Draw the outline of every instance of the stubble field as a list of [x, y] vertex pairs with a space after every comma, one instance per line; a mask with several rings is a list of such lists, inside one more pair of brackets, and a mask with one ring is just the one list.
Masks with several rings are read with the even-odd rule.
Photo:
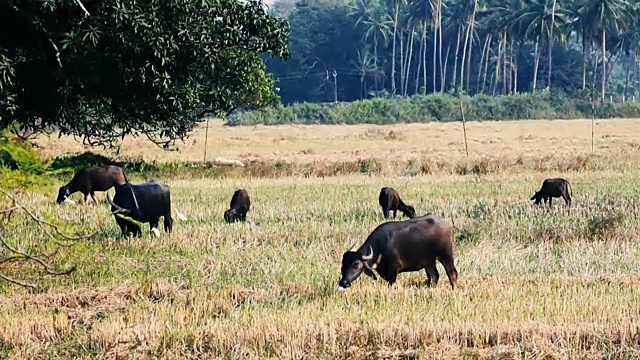
[[[473, 123], [468, 125], [472, 160], [516, 159], [493, 172], [461, 174], [434, 171], [408, 175], [388, 168], [376, 175], [354, 174], [330, 177], [234, 177], [211, 179], [200, 176], [159, 179], [171, 185], [173, 206], [188, 216], [188, 221], [174, 223], [174, 233], [153, 239], [145, 226], [143, 238], [123, 240], [101, 192], [99, 205], [54, 205], [55, 191], [61, 183], [21, 194], [19, 198], [42, 217], [99, 232], [96, 236], [59, 251], [55, 262], [79, 267], [72, 276], [36, 278], [37, 272], [15, 265], [2, 270], [39, 282], [40, 290], [33, 294], [14, 286], [0, 284], [0, 358], [230, 358], [342, 359], [367, 358], [635, 359], [640, 355], [640, 200], [639, 163], [640, 121], [617, 120], [598, 123], [595, 155], [590, 154], [590, 125], [588, 121]], [[466, 161], [459, 124], [425, 124], [421, 125], [300, 127], [210, 129], [210, 156], [240, 157], [250, 151], [259, 159], [284, 158], [295, 163], [333, 161], [357, 156], [390, 159], [396, 156], [428, 158], [430, 150], [442, 163]], [[352, 245], [361, 244], [372, 229], [383, 221], [377, 198], [381, 186], [392, 186], [421, 214], [436, 213], [454, 225], [459, 286], [451, 291], [440, 263], [441, 281], [435, 289], [425, 288], [425, 272], [403, 273], [394, 287], [361, 276], [347, 292], [337, 292], [341, 254]], [[551, 211], [533, 207], [528, 199], [544, 178], [563, 176], [571, 181], [574, 200], [570, 215], [559, 198]], [[156, 153], [140, 140], [122, 151], [162, 161], [200, 160], [202, 133], [196, 133], [196, 145], [185, 143], [179, 153]], [[246, 188], [253, 201], [247, 224], [226, 225], [221, 217], [235, 188]], [[41, 228], [14, 220], [8, 239], [24, 248], [45, 251], [50, 247]], [[44, 155], [83, 151], [69, 140], [39, 140]], [[561, 171], [532, 165], [535, 157], [560, 164], [561, 158], [583, 158], [581, 165]], [[147, 180], [142, 174], [131, 174], [132, 183]], [[230, 137], [241, 137], [246, 145], [233, 145]], [[289, 136], [296, 140], [274, 141]]]

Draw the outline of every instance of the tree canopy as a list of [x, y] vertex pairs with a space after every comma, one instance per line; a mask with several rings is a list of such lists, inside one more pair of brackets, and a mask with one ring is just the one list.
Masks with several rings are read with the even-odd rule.
[[63, 134], [74, 135], [93, 145], [109, 146], [127, 134], [144, 134], [165, 148], [177, 139], [183, 139], [205, 114], [223, 115], [239, 107], [257, 107], [278, 102], [279, 98], [274, 92], [274, 78], [266, 72], [263, 55], [287, 59], [289, 55], [287, 46], [289, 27], [287, 21], [268, 14], [261, 0], [87, 0], [0, 0], [0, 129], [15, 127], [27, 132], [39, 132], [57, 128]]
[[595, 88], [595, 96], [608, 100], [609, 96], [630, 97], [640, 91], [640, 3], [636, 0], [276, 0], [272, 12], [289, 20], [291, 61], [268, 60], [268, 70], [276, 76], [283, 102], [325, 102], [337, 100], [346, 101], [391, 94], [398, 96], [461, 91], [470, 95], [478, 94], [499, 95], [542, 90], [546, 88], [587, 96]]

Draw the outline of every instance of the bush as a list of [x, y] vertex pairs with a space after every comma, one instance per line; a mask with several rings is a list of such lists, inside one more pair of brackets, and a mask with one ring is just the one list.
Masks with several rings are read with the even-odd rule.
[[[232, 115], [229, 120], [228, 125], [250, 125], [263, 124], [267, 125], [288, 124], [384, 124], [439, 121], [444, 122], [461, 120], [458, 97], [450, 94], [435, 93], [427, 95], [419, 95], [407, 98], [392, 97], [368, 99], [334, 105], [329, 105], [314, 103], [298, 103], [287, 106], [280, 105], [253, 111], [239, 112]], [[592, 114], [590, 98], [579, 95], [570, 96], [561, 92], [547, 93], [526, 93], [503, 96], [475, 95], [471, 97], [463, 95], [462, 99], [466, 120], [514, 120], [537, 119], [566, 119], [591, 118]], [[640, 103], [626, 102], [628, 103], [606, 103], [597, 110], [599, 118], [631, 118], [640, 117]]]

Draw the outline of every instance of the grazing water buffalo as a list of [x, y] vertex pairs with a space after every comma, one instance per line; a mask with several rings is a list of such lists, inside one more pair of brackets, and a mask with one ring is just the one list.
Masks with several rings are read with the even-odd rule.
[[84, 194], [84, 203], [86, 203], [89, 194], [96, 204], [94, 191], [106, 191], [113, 187], [117, 188], [122, 185], [128, 183], [128, 181], [122, 168], [114, 165], [108, 165], [106, 166], [84, 168], [75, 173], [70, 182], [60, 188], [56, 202], [60, 204], [64, 202], [75, 192], [80, 192]]
[[542, 199], [546, 205], [547, 199], [549, 203], [549, 208], [551, 208], [552, 202], [552, 198], [556, 198], [561, 197], [565, 200], [567, 207], [571, 206], [570, 184], [568, 180], [561, 178], [551, 178], [543, 181], [542, 185], [540, 190], [535, 192], [533, 196], [529, 200], [535, 200], [535, 205], [539, 205]]
[[246, 190], [242, 189], [239, 189], [234, 192], [230, 204], [230, 208], [224, 212], [224, 220], [228, 223], [239, 221], [245, 222], [247, 213], [250, 209], [250, 204], [251, 204], [249, 196]]
[[[141, 223], [149, 223], [151, 231], [158, 228], [160, 217], [164, 217], [164, 229], [167, 233], [171, 233], [173, 221], [171, 214], [171, 199], [169, 186], [155, 181], [135, 185], [128, 183], [117, 188], [113, 200], [107, 195], [107, 199], [111, 206], [111, 211], [116, 213], [116, 211]], [[140, 227], [136, 224], [126, 219], [121, 218], [114, 214], [114, 217], [125, 237], [131, 233], [135, 236], [141, 237], [142, 233]]]
[[379, 197], [379, 203], [382, 208], [383, 214], [385, 219], [389, 218], [389, 212], [393, 210], [393, 218], [396, 219], [397, 210], [400, 210], [403, 214], [411, 219], [416, 217], [416, 213], [414, 207], [410, 205], [406, 205], [401, 199], [399, 195], [396, 190], [390, 187], [383, 187], [380, 192]]
[[398, 274], [402, 272], [418, 271], [425, 268], [427, 279], [427, 286], [434, 287], [438, 284], [439, 274], [436, 267], [436, 259], [444, 266], [452, 289], [457, 281], [458, 273], [454, 263], [452, 235], [451, 227], [440, 218], [432, 214], [404, 221], [394, 221], [386, 222], [376, 227], [368, 237], [363, 245], [356, 251], [349, 250], [343, 254], [339, 286], [341, 290], [347, 289], [363, 272], [374, 280], [378, 279], [373, 272], [374, 268], [378, 274], [391, 285], [395, 283]]

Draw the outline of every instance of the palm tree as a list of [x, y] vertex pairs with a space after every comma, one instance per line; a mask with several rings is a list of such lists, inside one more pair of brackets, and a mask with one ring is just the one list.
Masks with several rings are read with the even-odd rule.
[[390, 27], [392, 22], [388, 15], [380, 8], [377, 0], [358, 0], [352, 7], [351, 16], [356, 16], [357, 20], [355, 26], [361, 25], [365, 27], [363, 40], [367, 41], [373, 37], [373, 66], [376, 70], [374, 77], [374, 87], [377, 92], [379, 89], [378, 82], [379, 70], [378, 62], [379, 60], [378, 51], [381, 39], [384, 47], [388, 42], [388, 36], [390, 32]]
[[[420, 45], [418, 67], [415, 84], [416, 92], [418, 91], [420, 72], [422, 69], [423, 89], [423, 93], [426, 93], [427, 75], [427, 33], [430, 21], [433, 17], [432, 10], [432, 0], [412, 0], [410, 5], [413, 20], [417, 23], [420, 34]], [[434, 80], [435, 82], [435, 61], [434, 63]], [[434, 35], [434, 46], [435, 48], [436, 40]], [[434, 85], [434, 92], [435, 90], [435, 83]], [[435, 50], [434, 52], [434, 58], [435, 56]]]
[[[625, 66], [625, 81], [623, 93], [623, 102], [625, 102], [629, 84], [631, 72], [631, 70], [635, 65], [638, 54], [640, 51], [640, 22], [636, 21], [631, 23], [630, 28], [620, 36], [621, 42], [620, 40], [619, 46], [627, 58], [627, 63]], [[633, 19], [640, 19], [640, 4], [636, 4], [635, 8], [633, 8], [631, 14]]]
[[375, 65], [375, 61], [367, 46], [364, 46], [362, 50], [363, 51], [357, 50], [357, 60], [355, 61], [352, 60], [351, 63], [354, 68], [357, 72], [360, 78], [361, 86], [361, 94], [362, 98], [366, 98], [367, 93], [368, 93], [366, 81], [367, 77], [371, 74], [374, 74], [377, 78], [377, 66]]
[[615, 33], [626, 28], [632, 8], [631, 4], [625, 0], [587, 0], [580, 10], [580, 14], [583, 18], [584, 23], [592, 30], [591, 35], [599, 34], [601, 42], [602, 69], [601, 82], [601, 100], [604, 101], [606, 93], [607, 63], [606, 55], [607, 51], [607, 34]]

